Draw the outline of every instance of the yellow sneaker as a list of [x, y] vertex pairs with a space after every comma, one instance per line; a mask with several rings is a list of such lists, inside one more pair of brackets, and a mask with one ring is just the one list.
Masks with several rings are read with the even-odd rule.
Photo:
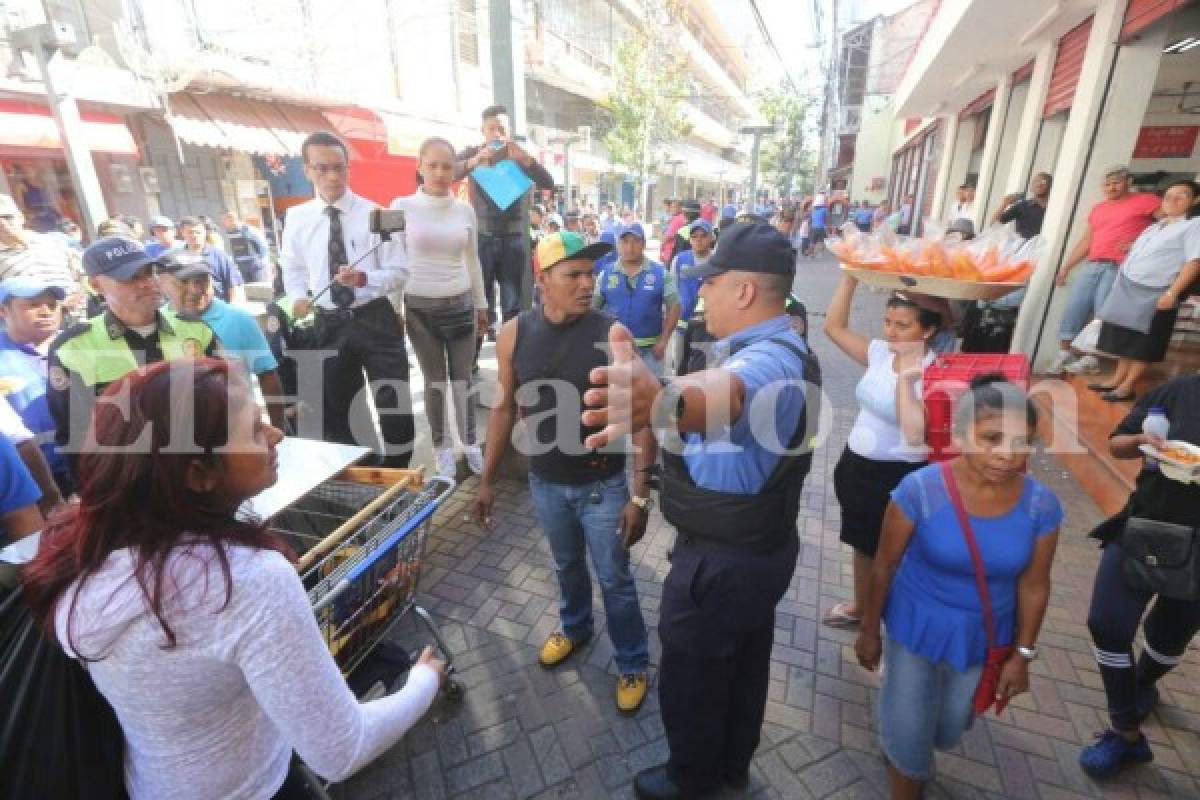
[[616, 703], [619, 710], [624, 713], [632, 713], [637, 711], [644, 701], [648, 688], [648, 678], [645, 672], [621, 674], [617, 680], [616, 697]]
[[543, 667], [548, 668], [556, 666], [566, 659], [575, 650], [575, 644], [564, 634], [559, 631], [550, 635], [541, 649], [539, 656], [539, 662]]

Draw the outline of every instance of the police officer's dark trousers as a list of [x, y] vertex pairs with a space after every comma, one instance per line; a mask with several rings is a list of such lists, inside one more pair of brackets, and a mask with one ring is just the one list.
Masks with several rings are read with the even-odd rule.
[[324, 401], [323, 416], [326, 440], [340, 443], [366, 445], [374, 441], [375, 435], [365, 391], [367, 380], [371, 383], [384, 441], [382, 464], [388, 467], [407, 467], [410, 461], [415, 433], [409, 384], [409, 366], [402, 329], [393, 307], [386, 298], [378, 298], [356, 308], [332, 311], [322, 309], [318, 312], [316, 335], [318, 349], [336, 351], [337, 355], [324, 362]]
[[659, 628], [662, 647], [659, 688], [661, 710], [670, 749], [668, 776], [688, 795], [717, 787], [725, 779], [744, 778], [759, 740], [766, 703], [776, 606], [789, 586], [796, 565], [799, 543], [794, 534], [774, 550], [762, 554], [700, 540], [681, 533], [676, 542], [661, 599]]

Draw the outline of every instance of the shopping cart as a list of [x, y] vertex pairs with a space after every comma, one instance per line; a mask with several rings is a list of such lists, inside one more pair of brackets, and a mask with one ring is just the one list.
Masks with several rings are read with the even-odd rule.
[[[433, 637], [453, 676], [453, 659], [434, 620], [415, 600], [426, 543], [435, 511], [454, 489], [454, 482], [440, 477], [423, 483], [420, 470], [347, 468], [315, 487], [272, 518], [271, 528], [284, 537], [300, 556], [297, 564], [324, 639], [344, 675], [350, 675], [408, 612], [414, 612]], [[451, 676], [444, 691], [455, 700], [462, 695], [462, 685]]]

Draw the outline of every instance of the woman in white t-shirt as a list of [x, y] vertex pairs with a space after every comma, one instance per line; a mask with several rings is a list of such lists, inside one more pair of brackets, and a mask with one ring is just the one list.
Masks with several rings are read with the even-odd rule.
[[826, 317], [825, 333], [849, 357], [868, 368], [855, 389], [860, 410], [834, 473], [834, 485], [841, 509], [841, 541], [853, 548], [854, 600], [837, 603], [823, 618], [826, 625], [850, 629], [859, 625], [872, 565], [890, 493], [906, 475], [925, 465], [927, 452], [924, 442], [924, 412], [921, 396], [921, 375], [934, 356], [928, 345], [941, 326], [941, 315], [897, 293], [888, 300], [884, 317], [884, 339], [874, 339], [849, 329], [849, 313], [858, 280], [845, 275], [833, 298]]
[[425, 410], [430, 425], [437, 474], [452, 479], [456, 474], [456, 459], [453, 441], [447, 429], [445, 407], [448, 393], [453, 403], [455, 419], [469, 468], [478, 475], [483, 465], [481, 450], [477, 443], [474, 410], [469, 395], [472, 369], [476, 352], [476, 334], [487, 327], [487, 306], [478, 249], [478, 228], [474, 209], [451, 194], [455, 156], [453, 146], [443, 138], [430, 138], [420, 145], [418, 167], [421, 184], [413, 195], [394, 199], [390, 208], [405, 210], [407, 258], [411, 273], [405, 292], [406, 328], [422, 372], [425, 388]]
[[68, 655], [83, 661], [95, 685], [114, 709], [124, 735], [125, 784], [131, 800], [289, 800], [309, 797], [302, 777], [291, 766], [293, 751], [326, 780], [343, 780], [393, 746], [431, 706], [446, 670], [427, 647], [400, 692], [361, 704], [349, 689], [324, 640], [286, 545], [259, 522], [238, 512], [244, 501], [275, 483], [278, 430], [264, 423], [246, 378], [223, 359], [162, 362], [133, 371], [111, 385], [94, 412], [92, 431], [101, 447], [81, 454], [79, 502], [52, 520], [23, 576], [23, 591], [33, 616], [43, 621]]

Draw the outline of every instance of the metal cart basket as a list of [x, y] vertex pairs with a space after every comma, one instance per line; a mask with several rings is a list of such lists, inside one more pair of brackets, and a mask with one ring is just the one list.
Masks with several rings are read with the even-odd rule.
[[[409, 611], [414, 611], [431, 633], [452, 672], [454, 663], [435, 622], [415, 600], [426, 543], [435, 511], [454, 488], [454, 482], [439, 477], [423, 483], [420, 470], [348, 468], [320, 484], [272, 518], [272, 528], [282, 535], [300, 556], [297, 566], [325, 641], [343, 673], [350, 674]], [[461, 686], [451, 679], [446, 690], [452, 695], [461, 694]]]

